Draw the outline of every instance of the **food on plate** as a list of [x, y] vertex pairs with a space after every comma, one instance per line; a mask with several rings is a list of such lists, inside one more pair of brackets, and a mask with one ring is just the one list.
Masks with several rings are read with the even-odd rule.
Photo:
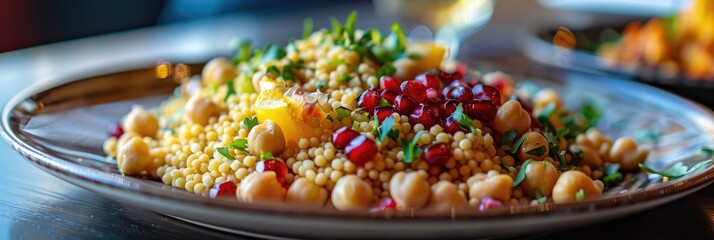
[[618, 40], [604, 43], [596, 50], [597, 54], [605, 58], [604, 63], [609, 66], [631, 70], [645, 66], [657, 69], [664, 77], [674, 77], [682, 75], [692, 79], [707, 80], [714, 80], [714, 28], [714, 2], [707, 0], [693, 0], [691, 5], [680, 12], [666, 18], [653, 18], [643, 24], [639, 22], [632, 22], [626, 25]]
[[356, 14], [352, 13], [344, 25], [336, 22], [331, 30], [307, 31], [302, 38], [291, 42], [284, 48], [270, 44], [259, 50], [246, 41], [236, 42], [236, 54], [232, 59], [218, 58], [208, 61], [199, 78], [189, 78], [183, 81], [172, 96], [157, 109], [149, 110], [137, 107], [127, 114], [122, 124], [110, 127], [112, 135], [105, 143], [105, 152], [116, 157], [120, 171], [127, 175], [148, 177], [194, 193], [246, 202], [281, 202], [333, 208], [344, 211], [408, 211], [419, 209], [440, 211], [487, 210], [510, 205], [571, 202], [597, 196], [604, 190], [604, 169], [619, 164], [623, 171], [632, 171], [647, 158], [648, 148], [627, 137], [612, 139], [595, 129], [600, 114], [590, 105], [586, 111], [570, 110], [557, 91], [546, 88], [533, 92], [517, 91], [514, 80], [504, 72], [481, 73], [470, 70], [463, 64], [442, 62], [448, 51], [436, 43], [408, 41], [397, 23], [386, 36], [376, 29], [355, 30]]

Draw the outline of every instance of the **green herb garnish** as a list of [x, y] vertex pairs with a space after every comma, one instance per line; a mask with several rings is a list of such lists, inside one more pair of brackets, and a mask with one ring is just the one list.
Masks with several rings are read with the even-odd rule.
[[286, 51], [276, 45], [271, 44], [267, 44], [265, 48], [260, 59], [260, 64], [263, 64], [270, 61], [277, 59], [281, 59], [286, 56]]
[[639, 166], [642, 170], [651, 173], [656, 174], [667, 177], [671, 179], [674, 179], [682, 177], [692, 173], [712, 162], [714, 160], [708, 159], [710, 160], [704, 160], [694, 164], [690, 169], [681, 162], [676, 163], [669, 168], [661, 171], [657, 171], [641, 163], [640, 162]]
[[535, 188], [534, 191], [537, 202], [543, 204], [547, 202], [547, 196], [543, 196], [539, 190], [539, 189]]
[[225, 95], [224, 101], [227, 101], [231, 95], [235, 95], [236, 93], [234, 87], [234, 79], [229, 79], [226, 84], [227, 90], [226, 97]]
[[225, 157], [230, 160], [235, 160], [235, 156], [234, 158], [229, 152], [230, 152], [230, 147], [218, 147], [216, 148], [219, 153]]
[[345, 83], [349, 81], [351, 78], [349, 74], [345, 73], [344, 74], [338, 77], [337, 81], [341, 83]]
[[558, 153], [558, 157], [557, 155], [559, 162], [558, 169], [563, 170], [568, 168], [568, 166], [565, 160], [565, 156], [566, 152], [563, 150], [559, 152]]
[[255, 126], [259, 124], [259, 122], [256, 116], [252, 116], [254, 117], [246, 118], [243, 121], [243, 123], [246, 127], [248, 131], [249, 131]]
[[340, 123], [343, 119], [350, 117], [352, 110], [349, 109], [341, 106], [334, 110], [337, 114], [337, 119]]
[[388, 116], [390, 117], [385, 118], [379, 126], [379, 132], [378, 139], [381, 143], [384, 139], [392, 130], [393, 125], [394, 127], [395, 120], [393, 116]]
[[576, 150], [572, 152], [573, 156], [572, 160], [571, 161], [571, 165], [578, 166], [582, 160], [583, 149], [576, 149]]
[[526, 154], [532, 155], [535, 156], [541, 156], [546, 153], [547, 149], [547, 147], [545, 146], [541, 146], [539, 147], [526, 152]]
[[476, 133], [476, 129], [472, 119], [469, 118], [464, 112], [463, 104], [459, 103], [457, 106], [456, 110], [452, 113], [452, 117], [457, 123], [459, 125], [462, 127], [469, 129], [472, 133]]
[[416, 147], [416, 145], [421, 136], [426, 132], [422, 130], [415, 134], [411, 141], [407, 141], [403, 138], [402, 143], [404, 154], [404, 162], [411, 163], [415, 158], [417, 154], [421, 153], [422, 149]]
[[618, 183], [622, 181], [623, 177], [622, 173], [619, 172], [620, 165], [616, 163], [612, 164], [607, 164], [603, 170], [605, 176], [603, 178], [603, 182], [606, 188], [609, 188], [618, 184]]
[[317, 82], [316, 87], [319, 91], [319, 89], [323, 89], [327, 84], [327, 81], [325, 80], [321, 80]]
[[515, 187], [519, 185], [525, 178], [525, 174], [527, 166], [531, 163], [531, 159], [527, 159], [529, 160], [524, 161], [520, 168], [520, 169], [514, 181], [512, 186]]
[[233, 63], [236, 64], [249, 61], [252, 53], [252, 43], [249, 41], [241, 39], [234, 41], [233, 47], [235, 50], [235, 54], [233, 58]]
[[588, 125], [585, 130], [586, 130], [597, 125], [597, 124], [600, 120], [602, 116], [602, 112], [594, 103], [590, 102], [584, 102], [579, 111], [583, 116], [587, 119]]
[[523, 143], [524, 143], [525, 139], [525, 137], [521, 137], [517, 142], [513, 143], [507, 143], [501, 146], [501, 149], [505, 151], [512, 153], [510, 154], [515, 154]]
[[392, 63], [390, 62], [385, 62], [379, 70], [377, 71], [376, 76], [378, 79], [382, 77], [383, 76], [392, 76], [396, 73], [396, 69]]
[[266, 160], [273, 159], [274, 157], [272, 153], [270, 152], [263, 152], [261, 149], [260, 158], [262, 160]]
[[714, 155], [714, 149], [707, 147], [702, 147], [700, 151], [701, 151], [702, 155], [709, 157], [713, 155]]
[[281, 76], [281, 74], [278, 68], [277, 67], [273, 65], [274, 66], [271, 66], [266, 69], [266, 73], [275, 75], [276, 77]]
[[576, 191], [576, 201], [579, 202], [583, 201], [585, 197], [585, 193], [583, 189], [579, 189], [577, 193]]
[[312, 34], [313, 30], [314, 24], [312, 19], [308, 17], [303, 22], [303, 29], [302, 38], [305, 39], [309, 37]]
[[512, 143], [514, 142], [516, 137], [517, 137], [517, 130], [515, 129], [512, 130], [507, 132], [502, 136], [502, 141], [501, 139], [502, 144], [507, 144]]

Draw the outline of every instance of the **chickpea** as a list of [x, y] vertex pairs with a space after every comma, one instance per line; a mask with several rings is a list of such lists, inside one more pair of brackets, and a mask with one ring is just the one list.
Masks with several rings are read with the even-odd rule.
[[138, 134], [144, 136], [154, 137], [159, 129], [159, 124], [158, 119], [155, 114], [145, 110], [144, 108], [138, 105], [134, 105], [131, 110], [124, 118], [122, 124], [123, 127], [126, 132], [133, 132]]
[[463, 193], [459, 191], [457, 186], [449, 181], [442, 180], [431, 186], [431, 195], [430, 193], [428, 208], [443, 212], [450, 211], [453, 209], [459, 209], [468, 206], [468, 203]]
[[235, 67], [228, 59], [222, 58], [214, 58], [207, 63], [204, 67], [201, 74], [203, 82], [207, 85], [220, 85], [226, 83], [230, 79], [236, 78], [237, 74]]
[[396, 203], [398, 209], [402, 210], [420, 208], [424, 207], [428, 202], [431, 189], [429, 183], [426, 178], [426, 176], [417, 172], [398, 172], [392, 176], [389, 185], [391, 196]]
[[245, 177], [241, 182], [237, 191], [236, 191], [238, 199], [247, 203], [263, 201], [282, 202], [286, 196], [286, 191], [277, 180], [275, 172], [269, 171], [263, 172], [254, 172]]
[[478, 180], [474, 181], [469, 190], [469, 197], [472, 199], [481, 199], [485, 197], [490, 197], [499, 200], [503, 202], [509, 202], [511, 195], [511, 190], [513, 182], [513, 178], [511, 176], [504, 174], [497, 174], [495, 175], [491, 175], [487, 177], [483, 180]]
[[533, 98], [534, 109], [542, 109], [546, 108], [550, 103], [554, 104], [556, 111], [562, 107], [562, 102], [558, 92], [553, 89], [547, 88], [548, 89], [543, 89], [537, 92]]
[[502, 134], [510, 131], [516, 129], [519, 135], [523, 134], [530, 128], [531, 122], [530, 116], [528, 112], [521, 107], [520, 103], [516, 100], [509, 100], [499, 107], [495, 118], [494, 123], [495, 130]]
[[116, 137], [112, 137], [104, 141], [103, 145], [103, 149], [104, 153], [109, 155], [110, 156], [117, 156], [117, 143], [118, 139]]
[[305, 178], [299, 178], [292, 183], [287, 192], [286, 201], [290, 202], [306, 204], [318, 206], [323, 206], [327, 200], [328, 194], [327, 190], [319, 186], [313, 182]]
[[129, 140], [134, 137], [141, 137], [140, 135], [134, 132], [126, 132], [117, 140], [116, 145], [116, 151], [117, 155], [118, 153], [124, 144], [126, 144], [128, 141]]
[[372, 201], [373, 193], [372, 189], [366, 182], [355, 175], [348, 175], [339, 179], [336, 183], [331, 194], [331, 201], [335, 208], [342, 211], [348, 211], [365, 210], [369, 208]]
[[599, 167], [603, 166], [603, 162], [598, 153], [592, 148], [588, 146], [582, 145], [574, 144], [569, 147], [569, 151], [577, 155], [576, 157], [581, 157], [581, 162], [579, 163], [586, 165], [594, 167]]
[[550, 162], [544, 161], [533, 161], [525, 167], [525, 177], [520, 186], [523, 192], [529, 196], [536, 197], [535, 190], [537, 189], [539, 193], [543, 196], [550, 196], [558, 178], [558, 172], [556, 168]]
[[634, 171], [639, 169], [639, 164], [644, 162], [648, 155], [649, 149], [645, 146], [638, 146], [634, 139], [630, 137], [621, 137], [615, 141], [613, 145], [610, 149], [609, 156], [611, 161], [614, 162], [620, 163], [621, 169], [628, 171]]
[[596, 150], [600, 149], [602, 145], [608, 143], [612, 144], [612, 140], [609, 138], [605, 136], [598, 130], [594, 128], [590, 128], [585, 134], [585, 136], [589, 141], [592, 144], [591, 147]]
[[279, 125], [276, 124], [270, 120], [265, 120], [264, 122], [253, 127], [248, 134], [248, 151], [253, 154], [259, 156], [263, 152], [271, 152], [275, 156], [282, 154], [285, 150], [286, 146], [286, 142], [282, 131]]
[[146, 168], [151, 162], [151, 157], [148, 144], [143, 141], [141, 137], [135, 136], [126, 141], [119, 150], [117, 160], [117, 165], [122, 173], [129, 175], [135, 175], [139, 174], [146, 169]]
[[586, 196], [597, 196], [601, 194], [604, 188], [602, 182], [598, 181], [594, 181], [584, 173], [579, 171], [571, 170], [562, 173], [558, 179], [553, 189], [553, 200], [557, 203], [569, 203], [578, 201], [576, 194], [582, 189]]
[[394, 62], [394, 66], [396, 69], [395, 77], [402, 79], [412, 79], [417, 76], [416, 75], [420, 73], [419, 71], [419, 67], [415, 61], [409, 58], [403, 58], [399, 59]]
[[185, 115], [188, 120], [193, 123], [201, 125], [206, 125], [211, 117], [219, 113], [217, 105], [207, 98], [196, 95], [193, 95], [187, 102], [185, 106]]
[[[548, 143], [545, 137], [541, 134], [535, 131], [531, 131], [523, 134], [524, 141], [521, 145], [518, 151], [518, 158], [522, 161], [529, 159], [541, 161], [548, 156], [549, 151], [548, 147]], [[540, 154], [537, 153], [541, 150]], [[542, 148], [545, 151], [541, 151]]]

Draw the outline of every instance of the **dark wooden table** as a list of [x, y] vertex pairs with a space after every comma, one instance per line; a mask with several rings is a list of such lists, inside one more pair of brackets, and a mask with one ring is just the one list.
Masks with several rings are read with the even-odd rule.
[[[110, 72], [118, 66], [134, 62], [158, 61], [162, 59], [196, 62], [229, 52], [228, 42], [235, 37], [249, 37], [259, 43], [272, 42], [285, 43], [289, 37], [300, 35], [301, 21], [306, 16], [313, 16], [319, 26], [327, 26], [328, 15], [345, 16], [352, 9], [360, 9], [360, 26], [388, 26], [388, 20], [375, 18], [370, 5], [360, 3], [353, 5], [339, 6], [323, 9], [262, 13], [243, 13], [219, 18], [112, 34], [0, 54], [0, 104], [25, 87], [36, 82], [52, 81], [54, 77], [90, 70], [105, 69]], [[190, 224], [137, 207], [118, 203], [55, 178], [33, 166], [23, 159], [3, 141], [0, 145], [0, 182], [4, 183], [0, 191], [0, 238], [23, 239], [160, 239], [175, 238], [186, 239], [241, 238], [231, 235]], [[605, 223], [559, 232], [546, 232], [526, 238], [566, 239], [626, 239], [714, 239], [714, 185], [673, 203], [639, 214]], [[499, 2], [491, 25], [471, 38], [462, 49], [462, 55], [471, 57], [487, 53], [512, 51], [515, 33], [513, 26], [540, 27], [562, 20], [558, 15], [533, 3], [527, 3], [504, 0]], [[535, 19], [516, 19], [512, 17], [524, 13], [539, 17]]]

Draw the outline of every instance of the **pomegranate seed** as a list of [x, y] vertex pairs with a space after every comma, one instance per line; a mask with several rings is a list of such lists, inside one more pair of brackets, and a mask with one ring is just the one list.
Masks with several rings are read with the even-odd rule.
[[504, 206], [504, 205], [500, 200], [491, 198], [490, 197], [486, 197], [482, 199], [479, 205], [479, 210], [482, 211], [499, 208]]
[[448, 160], [452, 155], [451, 149], [448, 144], [444, 143], [436, 143], [426, 147], [423, 152], [422, 157], [429, 165], [434, 166], [443, 166]]
[[391, 198], [386, 198], [382, 200], [376, 205], [376, 206], [370, 209], [370, 212], [379, 212], [383, 211], [392, 210], [396, 209], [396, 202]]
[[450, 116], [454, 113], [457, 108], [459, 102], [455, 100], [449, 100], [445, 102], [442, 107], [442, 111], [445, 117], [446, 116]]
[[463, 132], [465, 133], [469, 131], [467, 130], [462, 127], [454, 120], [452, 116], [450, 116], [445, 119], [445, 129], [444, 131], [450, 134], [454, 134], [458, 132]]
[[107, 131], [109, 135], [114, 137], [116, 138], [120, 138], [124, 133], [124, 131], [120, 123], [112, 123], [107, 126]]
[[397, 78], [392, 76], [383, 76], [380, 80], [380, 88], [391, 91], [399, 93], [401, 92], [400, 86], [401, 82], [402, 81]]
[[372, 89], [363, 92], [360, 96], [358, 100], [358, 106], [363, 109], [367, 112], [372, 112], [379, 103], [380, 99], [380, 95], [376, 90]]
[[358, 166], [363, 166], [364, 164], [373, 160], [378, 150], [375, 142], [362, 134], [351, 141], [345, 149], [346, 154], [348, 159], [353, 163]]
[[442, 107], [444, 103], [444, 101], [440, 99], [426, 99], [428, 100], [424, 103], [427, 105], [429, 113], [435, 118], [437, 119], [441, 119], [444, 115], [442, 109]]
[[395, 111], [394, 107], [390, 106], [381, 106], [374, 109], [374, 115], [376, 115], [379, 121], [380, 122], [385, 121], [383, 120], [390, 116], [395, 112]]
[[429, 111], [430, 107], [424, 104], [419, 104], [414, 111], [410, 114], [409, 118], [409, 122], [413, 125], [420, 123], [427, 129], [431, 128], [433, 125], [437, 124], [437, 121], [435, 117], [431, 115], [431, 111]]
[[333, 133], [332, 141], [336, 148], [339, 149], [344, 149], [352, 140], [360, 135], [358, 132], [348, 127], [342, 127]]
[[426, 73], [417, 76], [414, 81], [420, 82], [421, 83], [428, 88], [441, 89], [441, 84], [439, 78], [435, 75]]
[[465, 111], [468, 116], [473, 119], [477, 119], [485, 123], [490, 122], [494, 119], [497, 109], [495, 105], [491, 101], [487, 100], [477, 100], [472, 103], [465, 104]]
[[465, 76], [468, 71], [468, 66], [466, 64], [462, 63], [458, 63], [456, 66], [456, 68], [454, 74], [458, 74], [462, 76]]
[[395, 99], [398, 95], [398, 93], [394, 91], [388, 90], [383, 90], [381, 93], [381, 97], [385, 99], [388, 102], [393, 104], [395, 100]]
[[493, 102], [494, 105], [499, 106], [501, 105], [501, 96], [500, 91], [496, 88], [491, 86], [480, 84], [479, 84], [472, 88], [472, 92], [475, 99], [489, 100]]
[[423, 102], [426, 97], [426, 86], [418, 82], [414, 81], [404, 81], [401, 85], [401, 89], [403, 94], [408, 96], [412, 98], [418, 102]]
[[288, 170], [286, 165], [281, 160], [277, 159], [269, 159], [267, 160], [259, 161], [256, 165], [256, 171], [259, 172], [271, 171], [275, 172], [278, 181], [282, 186], [285, 182], [285, 178]]
[[414, 109], [416, 106], [416, 101], [410, 97], [408, 96], [402, 95], [398, 95], [400, 96], [397, 96], [394, 102], [394, 106], [395, 106], [397, 112], [402, 115], [407, 115], [411, 113]]
[[209, 193], [211, 198], [228, 197], [236, 198], [236, 192], [237, 188], [236, 184], [231, 181], [225, 181], [225, 182], [218, 184], [214, 184], [212, 188], [210, 189]]
[[453, 100], [457, 100], [462, 103], [469, 103], [473, 101], [474, 97], [473, 93], [470, 91], [472, 90], [467, 87], [460, 86], [457, 86], [450, 88], [450, 90], [444, 95], [446, 99]]
[[434, 88], [429, 88], [428, 90], [427, 88], [426, 95], [427, 99], [441, 99], [443, 98], [441, 92], [438, 90]]

